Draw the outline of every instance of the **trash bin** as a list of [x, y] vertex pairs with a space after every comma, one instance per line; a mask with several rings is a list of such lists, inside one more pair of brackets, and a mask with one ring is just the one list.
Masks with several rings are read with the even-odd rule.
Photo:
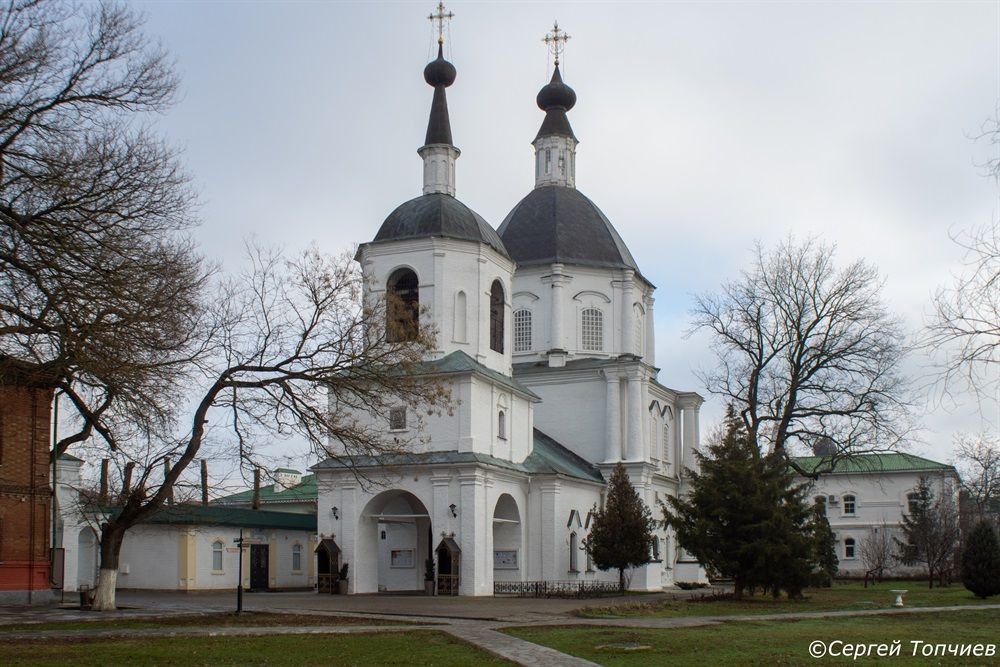
[[90, 610], [92, 607], [92, 599], [90, 587], [86, 585], [82, 585], [79, 587], [80, 603], [80, 610]]

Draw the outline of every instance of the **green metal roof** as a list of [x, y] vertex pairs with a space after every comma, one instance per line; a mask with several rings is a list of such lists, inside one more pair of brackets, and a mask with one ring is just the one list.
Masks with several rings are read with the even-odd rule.
[[[302, 476], [300, 483], [292, 487], [275, 490], [275, 484], [261, 487], [260, 492], [260, 503], [283, 503], [313, 501], [317, 498], [316, 480], [313, 474]], [[216, 499], [211, 502], [216, 505], [244, 505], [253, 501], [253, 490], [248, 490]]]
[[529, 389], [512, 378], [493, 370], [478, 362], [460, 349], [438, 360], [419, 363], [414, 371], [418, 373], [439, 374], [443, 375], [476, 373], [499, 385], [521, 394], [530, 399], [540, 401], [539, 397]]
[[142, 524], [181, 525], [213, 525], [252, 528], [278, 528], [296, 530], [317, 531], [317, 519], [315, 515], [212, 506], [194, 505], [173, 505], [161, 508], [158, 512], [142, 522]]
[[[953, 470], [953, 466], [937, 462], [907, 453], [885, 453], [883, 454], [858, 454], [837, 460], [831, 474], [853, 474], [874, 473], [942, 471]], [[813, 456], [806, 457], [794, 457], [794, 461], [805, 470], [810, 471], [827, 466], [831, 457]]]
[[539, 430], [534, 428], [533, 450], [523, 463], [516, 463], [488, 455], [471, 452], [441, 451], [397, 454], [378, 456], [332, 457], [314, 466], [311, 470], [361, 468], [389, 468], [422, 465], [447, 465], [476, 464], [502, 468], [532, 475], [557, 474], [593, 482], [604, 483], [604, 479], [599, 470]]

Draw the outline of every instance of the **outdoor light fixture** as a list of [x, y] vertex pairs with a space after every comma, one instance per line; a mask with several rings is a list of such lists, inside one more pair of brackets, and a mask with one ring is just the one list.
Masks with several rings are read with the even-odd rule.
[[457, 511], [456, 513], [457, 506], [453, 503], [449, 505], [449, 508], [451, 512], [452, 517], [457, 517]]
[[339, 507], [334, 506], [333, 508], [332, 506], [332, 511], [334, 518], [335, 519], [339, 519], [338, 508]]

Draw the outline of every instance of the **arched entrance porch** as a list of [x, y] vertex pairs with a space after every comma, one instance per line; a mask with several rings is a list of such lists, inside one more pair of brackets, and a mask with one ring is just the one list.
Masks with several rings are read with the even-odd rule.
[[494, 510], [492, 526], [493, 532], [493, 575], [494, 581], [519, 581], [523, 579], [522, 572], [522, 528], [519, 511], [515, 499], [509, 494], [504, 493], [499, 497]]
[[425, 505], [416, 495], [402, 490], [389, 490], [379, 494], [368, 502], [360, 516], [357, 532], [358, 537], [357, 562], [351, 565], [356, 573], [354, 593], [423, 591], [424, 563], [431, 553], [431, 520]]

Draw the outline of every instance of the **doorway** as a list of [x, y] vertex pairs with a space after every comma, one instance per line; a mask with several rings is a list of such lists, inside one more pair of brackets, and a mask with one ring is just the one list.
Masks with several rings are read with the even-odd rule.
[[252, 544], [250, 548], [250, 591], [268, 590], [269, 551], [269, 546], [265, 544], [262, 545]]

